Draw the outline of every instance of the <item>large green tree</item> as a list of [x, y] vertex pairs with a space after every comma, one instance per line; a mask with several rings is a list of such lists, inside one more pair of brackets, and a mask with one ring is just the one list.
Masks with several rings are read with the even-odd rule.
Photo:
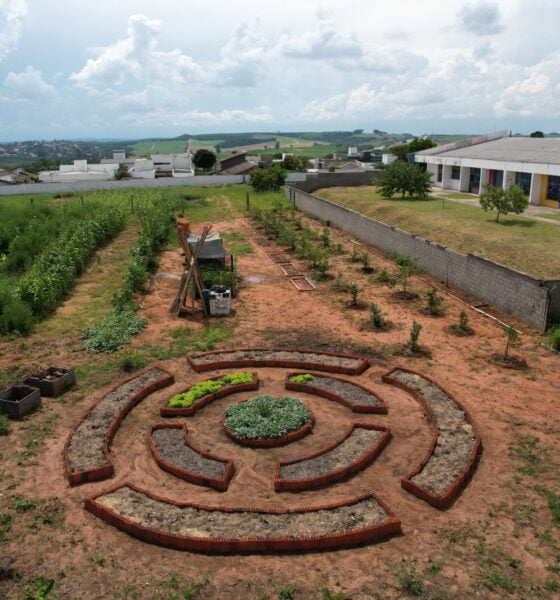
[[215, 164], [217, 159], [215, 154], [211, 151], [206, 149], [200, 149], [196, 151], [193, 157], [193, 162], [196, 167], [200, 169], [207, 170], [211, 169]]
[[381, 194], [386, 197], [390, 198], [399, 193], [403, 199], [407, 194], [412, 197], [425, 198], [429, 192], [431, 185], [431, 173], [422, 170], [419, 166], [410, 164], [397, 160], [389, 165], [384, 171], [380, 178]]
[[529, 201], [519, 186], [513, 185], [507, 189], [500, 188], [489, 185], [484, 185], [484, 192], [480, 197], [480, 204], [485, 211], [493, 210], [497, 211], [496, 222], [499, 222], [499, 218], [500, 214], [507, 215], [508, 213], [521, 214], [527, 208]]
[[436, 146], [435, 142], [429, 138], [414, 138], [410, 143], [397, 146], [391, 149], [391, 152], [400, 160], [404, 162], [408, 162], [408, 155], [413, 154], [422, 150], [428, 149]]
[[271, 191], [277, 191], [284, 185], [287, 174], [285, 170], [278, 164], [275, 164], [270, 167], [261, 169], [255, 169], [251, 172], [250, 179], [250, 183], [254, 190], [258, 192]]

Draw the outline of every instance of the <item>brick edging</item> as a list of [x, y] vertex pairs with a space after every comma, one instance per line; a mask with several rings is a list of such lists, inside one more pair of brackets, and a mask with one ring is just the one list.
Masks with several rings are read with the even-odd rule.
[[[390, 428], [373, 424], [357, 422], [352, 424], [342, 438], [330, 445], [318, 451], [295, 460], [277, 461], [275, 471], [274, 487], [275, 491], [299, 491], [328, 485], [347, 478], [363, 469], [379, 455], [388, 444], [392, 436]], [[383, 431], [384, 433], [377, 442], [358, 458], [344, 467], [316, 477], [299, 479], [281, 479], [281, 467], [288, 465], [303, 462], [325, 454], [333, 450], [351, 436], [356, 428]]]
[[[235, 470], [233, 461], [219, 457], [202, 450], [190, 443], [187, 438], [188, 430], [186, 425], [175, 423], [154, 424], [147, 433], [147, 439], [148, 445], [156, 462], [160, 468], [177, 477], [194, 484], [207, 486], [220, 491], [225, 491], [228, 487]], [[163, 458], [154, 443], [152, 435], [154, 431], [163, 429], [183, 429], [184, 441], [185, 445], [198, 454], [204, 457], [218, 462], [225, 463], [226, 467], [223, 476], [219, 478], [213, 477], [205, 477], [174, 464]]]
[[242, 438], [236, 435], [226, 424], [227, 416], [224, 414], [223, 421], [223, 427], [227, 436], [235, 442], [244, 447], [261, 448], [279, 447], [300, 439], [312, 431], [315, 421], [313, 416], [299, 428], [284, 435], [272, 438], [256, 438], [254, 439]]
[[[285, 384], [286, 389], [320, 396], [339, 403], [349, 408], [354, 412], [359, 413], [382, 414], [387, 414], [388, 410], [387, 406], [382, 398], [376, 393], [362, 385], [352, 381], [348, 381], [337, 377], [305, 371], [306, 372], [291, 372], [286, 375]], [[298, 383], [290, 381], [290, 377], [307, 374], [320, 378], [331, 379], [353, 385], [360, 388], [377, 399], [380, 403], [378, 406], [354, 404], [341, 395], [318, 387], [314, 387], [312, 382], [308, 383]]]
[[[272, 348], [268, 349], [259, 348], [251, 349], [225, 350], [214, 351], [190, 355], [187, 358], [190, 365], [196, 372], [202, 372], [222, 369], [252, 367], [262, 367], [307, 369], [351, 375], [361, 375], [369, 366], [369, 361], [361, 357], [339, 353], [321, 352], [310, 350], [293, 349], [289, 350]], [[233, 352], [290, 352], [304, 354], [313, 354], [359, 361], [359, 365], [355, 367], [345, 367], [318, 363], [293, 360], [253, 359], [219, 360], [220, 355], [232, 353]], [[212, 362], [198, 365], [193, 361], [200, 357], [216, 355], [217, 360]]]
[[[329, 505], [283, 509], [242, 508], [220, 507], [196, 504], [188, 502], [180, 503], [164, 497], [155, 495], [126, 482], [85, 500], [85, 507], [90, 513], [137, 538], [169, 548], [214, 554], [249, 553], [277, 551], [297, 551], [316, 550], [363, 544], [401, 532], [401, 522], [395, 513], [373, 493], [367, 494], [360, 497], [348, 499]], [[125, 487], [129, 488], [154, 500], [181, 508], [191, 507], [202, 511], [231, 513], [248, 512], [264, 514], [281, 514], [314, 512], [324, 510], [331, 510], [345, 506], [350, 506], [371, 498], [378, 503], [388, 516], [387, 520], [380, 524], [353, 530], [338, 532], [315, 537], [237, 538], [230, 539], [215, 537], [197, 537], [169, 534], [141, 525], [96, 502], [100, 497]]]
[[[438, 383], [430, 377], [404, 367], [396, 367], [382, 376], [382, 381], [400, 388], [408, 393], [422, 405], [434, 430], [434, 434], [425, 457], [414, 470], [401, 480], [401, 487], [439, 509], [448, 508], [459, 495], [473, 473], [477, 463], [479, 454], [482, 449], [482, 444], [478, 429], [464, 405]], [[403, 383], [390, 376], [396, 371], [401, 371], [416, 375], [433, 384], [447, 395], [462, 411], [473, 430], [475, 442], [469, 456], [466, 467], [442, 493], [436, 494], [412, 481], [412, 478], [420, 473], [431, 458], [439, 437], [439, 431], [437, 425], [437, 419], [433, 411], [422, 395]]]
[[[259, 387], [258, 373], [252, 372], [253, 378], [252, 382], [236, 385], [228, 385], [218, 391], [199, 398], [189, 407], [183, 408], [174, 408], [168, 406], [169, 400], [165, 400], [160, 409], [160, 415], [163, 417], [178, 417], [191, 416], [203, 407], [217, 399], [225, 397], [232, 394], [247, 391], [257, 390]], [[210, 378], [209, 380], [221, 380], [223, 376]], [[184, 391], [187, 391], [191, 386]]]
[[[71, 431], [68, 436], [63, 449], [63, 463], [70, 485], [78, 485], [83, 483], [103, 480], [114, 476], [114, 468], [109, 449], [112, 440], [122, 421], [131, 409], [149, 395], [158, 390], [172, 384], [175, 376], [157, 364], [153, 364], [134, 375], [121, 381], [104, 394], [85, 412]], [[119, 387], [134, 380], [154, 368], [160, 369], [165, 375], [138, 391], [116, 414], [106, 431], [103, 449], [105, 465], [84, 471], [74, 471], [70, 463], [69, 450], [75, 431], [81, 426], [100, 402], [109, 394]]]

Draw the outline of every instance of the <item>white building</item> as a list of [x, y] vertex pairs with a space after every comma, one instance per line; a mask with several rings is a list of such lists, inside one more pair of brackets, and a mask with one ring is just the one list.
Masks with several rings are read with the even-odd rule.
[[486, 185], [506, 188], [516, 183], [529, 197], [531, 203], [560, 209], [560, 138], [509, 137], [507, 130], [495, 133], [448, 144], [418, 152], [414, 157], [415, 162], [427, 164], [427, 169], [432, 175], [432, 184], [437, 187], [476, 194], [483, 192]]
[[119, 163], [99, 164], [94, 164], [88, 165], [87, 160], [75, 160], [72, 165], [60, 165], [59, 170], [47, 171], [41, 171], [39, 174], [39, 181], [47, 183], [86, 181], [102, 181], [114, 179], [115, 173], [119, 167]]

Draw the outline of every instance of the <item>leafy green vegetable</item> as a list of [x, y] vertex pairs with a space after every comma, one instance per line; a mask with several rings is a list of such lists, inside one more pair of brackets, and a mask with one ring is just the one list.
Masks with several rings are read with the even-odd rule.
[[127, 343], [131, 337], [143, 330], [147, 323], [147, 319], [137, 317], [133, 311], [128, 310], [122, 312], [112, 313], [102, 321], [88, 329], [83, 333], [83, 337], [87, 340], [85, 344], [85, 348], [88, 352], [97, 353], [101, 352], [110, 353], [114, 352]]
[[252, 382], [254, 378], [253, 374], [249, 372], [239, 372], [226, 375], [220, 379], [211, 379], [200, 382], [194, 385], [185, 392], [174, 396], [169, 402], [169, 406], [173, 408], [188, 408], [198, 399], [209, 394], [215, 393], [227, 385], [234, 386]]
[[239, 385], [243, 384], [250, 383], [254, 380], [254, 375], [250, 372], [238, 372], [226, 375], [221, 380], [230, 385]]
[[260, 396], [228, 407], [225, 413], [227, 427], [237, 436], [244, 439], [273, 438], [281, 436], [298, 429], [311, 419], [311, 414], [302, 402], [294, 398], [284, 397]]
[[307, 383], [313, 380], [315, 378], [310, 374], [303, 374], [299, 375], [291, 376], [290, 381], [294, 383]]

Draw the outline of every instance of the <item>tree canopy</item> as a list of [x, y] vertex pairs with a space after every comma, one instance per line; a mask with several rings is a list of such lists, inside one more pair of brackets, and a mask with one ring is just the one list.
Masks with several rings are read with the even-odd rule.
[[423, 198], [427, 196], [431, 186], [431, 173], [424, 171], [417, 165], [411, 165], [402, 161], [397, 160], [390, 164], [384, 171], [380, 178], [381, 192], [383, 196], [390, 198], [394, 195], [400, 193], [403, 199], [408, 192], [408, 196]]
[[250, 183], [254, 190], [258, 192], [271, 191], [277, 191], [285, 184], [287, 173], [280, 165], [276, 164], [263, 169], [255, 169], [251, 172], [250, 179]]
[[485, 211], [492, 210], [497, 210], [496, 222], [499, 222], [499, 218], [500, 214], [507, 215], [508, 213], [521, 214], [527, 208], [529, 201], [519, 186], [513, 185], [507, 189], [500, 188], [489, 185], [484, 186], [484, 192], [480, 197], [480, 204]]
[[422, 150], [428, 149], [436, 146], [435, 142], [429, 138], [416, 138], [409, 143], [398, 146], [391, 149], [391, 152], [396, 155], [399, 160], [404, 162], [408, 162], [408, 155], [413, 154]]
[[215, 164], [217, 159], [215, 154], [211, 151], [206, 149], [200, 149], [196, 151], [193, 157], [193, 162], [196, 167], [204, 170], [208, 170], [212, 168]]

